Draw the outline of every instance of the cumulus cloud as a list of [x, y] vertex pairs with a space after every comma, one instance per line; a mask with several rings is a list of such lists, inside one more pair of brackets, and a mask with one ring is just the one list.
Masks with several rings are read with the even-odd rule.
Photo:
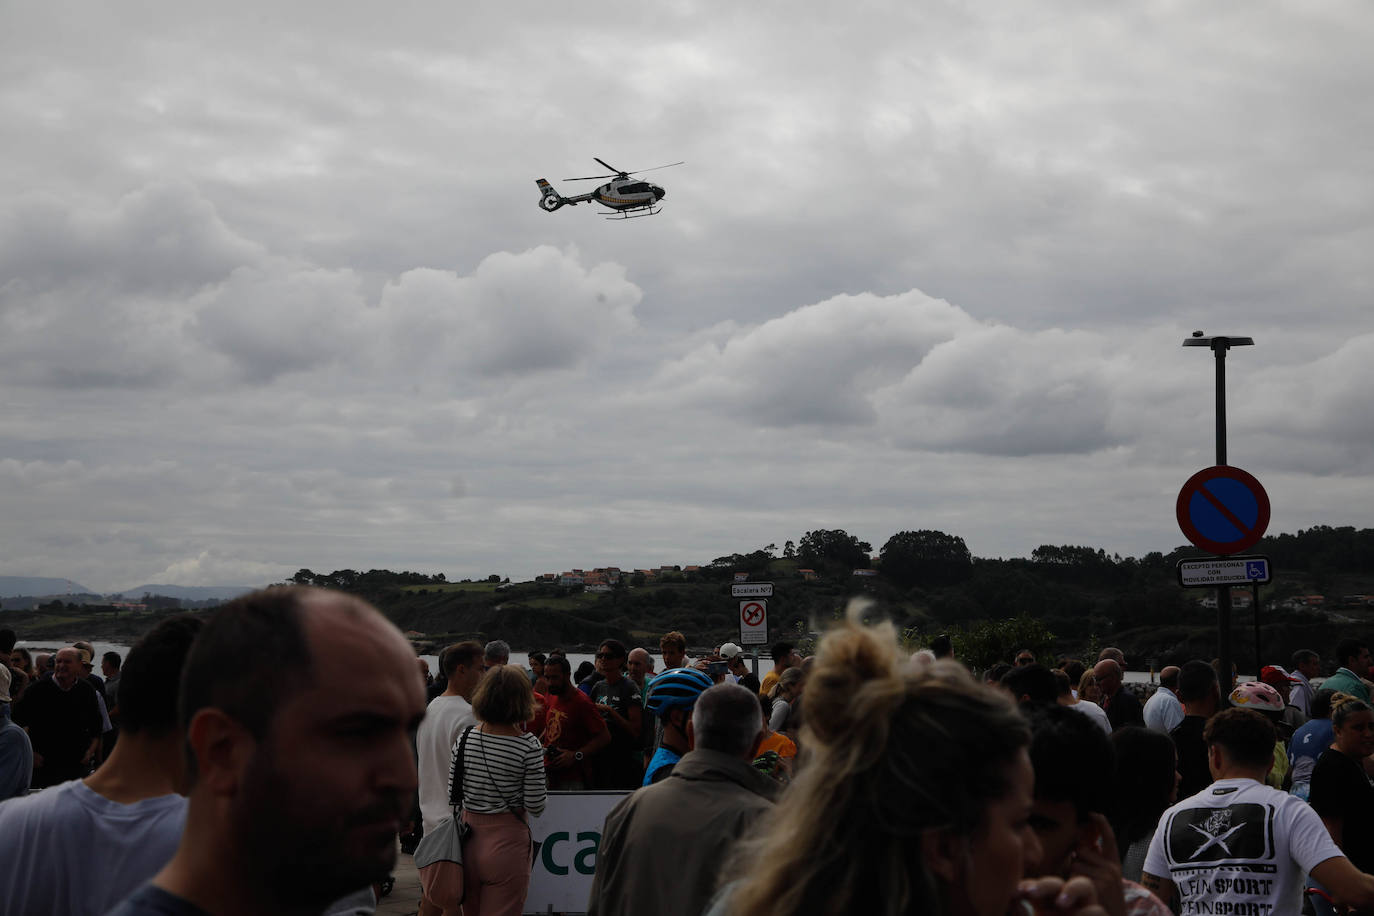
[[1091, 452], [1119, 442], [1108, 426], [1118, 394], [1110, 358], [1103, 355], [1102, 336], [1085, 332], [1044, 331], [1026, 332], [1005, 326], [982, 328], [938, 345], [898, 383], [875, 394], [886, 430], [899, 445], [909, 448], [968, 451], [1005, 456]]
[[763, 425], [781, 427], [806, 424], [847, 426], [871, 424], [877, 418], [870, 399], [874, 389], [900, 378], [937, 345], [961, 332], [975, 329], [979, 324], [959, 308], [915, 290], [897, 296], [855, 295], [837, 296], [735, 334], [722, 343], [705, 343], [664, 367], [657, 380], [658, 388], [672, 392], [680, 403], [734, 415]]
[[105, 209], [44, 199], [13, 207], [0, 216], [0, 236], [13, 244], [0, 249], [0, 265], [8, 279], [0, 288], [1, 372], [29, 384], [71, 387], [146, 387], [189, 382], [211, 387], [227, 381], [263, 385], [283, 376], [339, 367], [344, 375], [370, 375], [372, 388], [399, 379], [509, 378], [577, 368], [636, 329], [635, 309], [643, 294], [618, 264], [583, 265], [577, 250], [546, 247], [487, 255], [468, 276], [447, 270], [414, 267], [385, 282], [374, 302], [369, 300], [366, 278], [352, 269], [327, 267], [277, 253], [230, 232], [207, 199], [182, 185], [148, 187]]
[[751, 328], [723, 327], [724, 341], [703, 343], [665, 367], [656, 380], [656, 390], [692, 407], [724, 413], [765, 427], [818, 426], [824, 436], [853, 436], [853, 427], [875, 427], [900, 447], [1016, 456], [1094, 451], [1121, 441], [1109, 426], [1121, 381], [1129, 376], [1098, 334], [1057, 330], [1031, 331], [976, 320], [960, 308], [915, 290], [895, 296], [857, 295], [835, 297]]
[[48, 194], [30, 193], [0, 207], [0, 277], [4, 277], [7, 299], [60, 288], [96, 300], [72, 304], [98, 305], [100, 299], [125, 295], [155, 297], [189, 293], [226, 276], [233, 268], [261, 256], [261, 249], [231, 231], [220, 218], [213, 205], [189, 184], [155, 182], [122, 196], [108, 206], [87, 200], [67, 201]]
[[480, 376], [501, 377], [577, 367], [591, 355], [614, 345], [619, 337], [635, 330], [634, 310], [642, 295], [638, 288], [627, 280], [623, 266], [604, 263], [588, 269], [580, 265], [577, 253], [543, 246], [521, 253], [500, 252], [484, 258], [469, 278], [433, 269], [408, 270], [383, 291], [379, 313], [393, 358], [401, 365], [414, 366], [416, 360], [436, 366], [460, 367]]
[[194, 339], [227, 358], [249, 383], [267, 383], [283, 373], [306, 370], [344, 357], [371, 343], [360, 321], [366, 312], [358, 278], [350, 271], [331, 271], [295, 264], [278, 262], [259, 266], [238, 268], [224, 281], [198, 300], [191, 330]]

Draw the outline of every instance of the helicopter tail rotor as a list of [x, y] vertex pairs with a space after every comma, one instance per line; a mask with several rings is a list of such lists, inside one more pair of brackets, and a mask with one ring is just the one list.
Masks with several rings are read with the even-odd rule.
[[537, 185], [541, 191], [541, 197], [539, 203], [540, 208], [548, 212], [555, 211], [565, 204], [566, 200], [551, 186], [547, 180], [541, 178], [536, 181]]

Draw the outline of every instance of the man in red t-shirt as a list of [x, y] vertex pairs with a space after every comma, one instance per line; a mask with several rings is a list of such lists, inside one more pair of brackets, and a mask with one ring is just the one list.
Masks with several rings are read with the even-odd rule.
[[589, 770], [592, 756], [611, 741], [611, 735], [599, 712], [589, 699], [571, 683], [570, 664], [564, 656], [551, 656], [546, 662], [544, 673], [548, 688], [544, 727], [540, 739], [546, 749], [549, 789], [572, 790], [588, 788], [596, 784]]

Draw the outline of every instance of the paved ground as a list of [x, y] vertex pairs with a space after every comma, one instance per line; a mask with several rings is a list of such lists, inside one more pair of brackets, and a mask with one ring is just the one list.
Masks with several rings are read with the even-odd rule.
[[377, 913], [389, 916], [412, 916], [418, 912], [418, 905], [421, 894], [418, 875], [411, 856], [399, 851], [397, 861], [392, 873], [396, 883], [390, 894], [382, 898], [377, 908]]

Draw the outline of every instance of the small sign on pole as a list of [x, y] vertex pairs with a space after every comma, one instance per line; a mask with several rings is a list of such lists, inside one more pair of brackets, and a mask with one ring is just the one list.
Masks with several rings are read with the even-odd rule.
[[732, 596], [737, 598], [754, 597], [761, 597], [765, 598], [773, 596], [773, 582], [737, 582], [732, 584], [731, 592]]
[[750, 645], [763, 645], [768, 643], [766, 604], [767, 600], [759, 598], [740, 601], [740, 642], [741, 646]]
[[1211, 558], [1192, 560], [1181, 560], [1177, 565], [1178, 580], [1182, 587], [1214, 587], [1224, 585], [1261, 585], [1271, 582], [1271, 566], [1268, 556], [1231, 556], [1223, 558]]

